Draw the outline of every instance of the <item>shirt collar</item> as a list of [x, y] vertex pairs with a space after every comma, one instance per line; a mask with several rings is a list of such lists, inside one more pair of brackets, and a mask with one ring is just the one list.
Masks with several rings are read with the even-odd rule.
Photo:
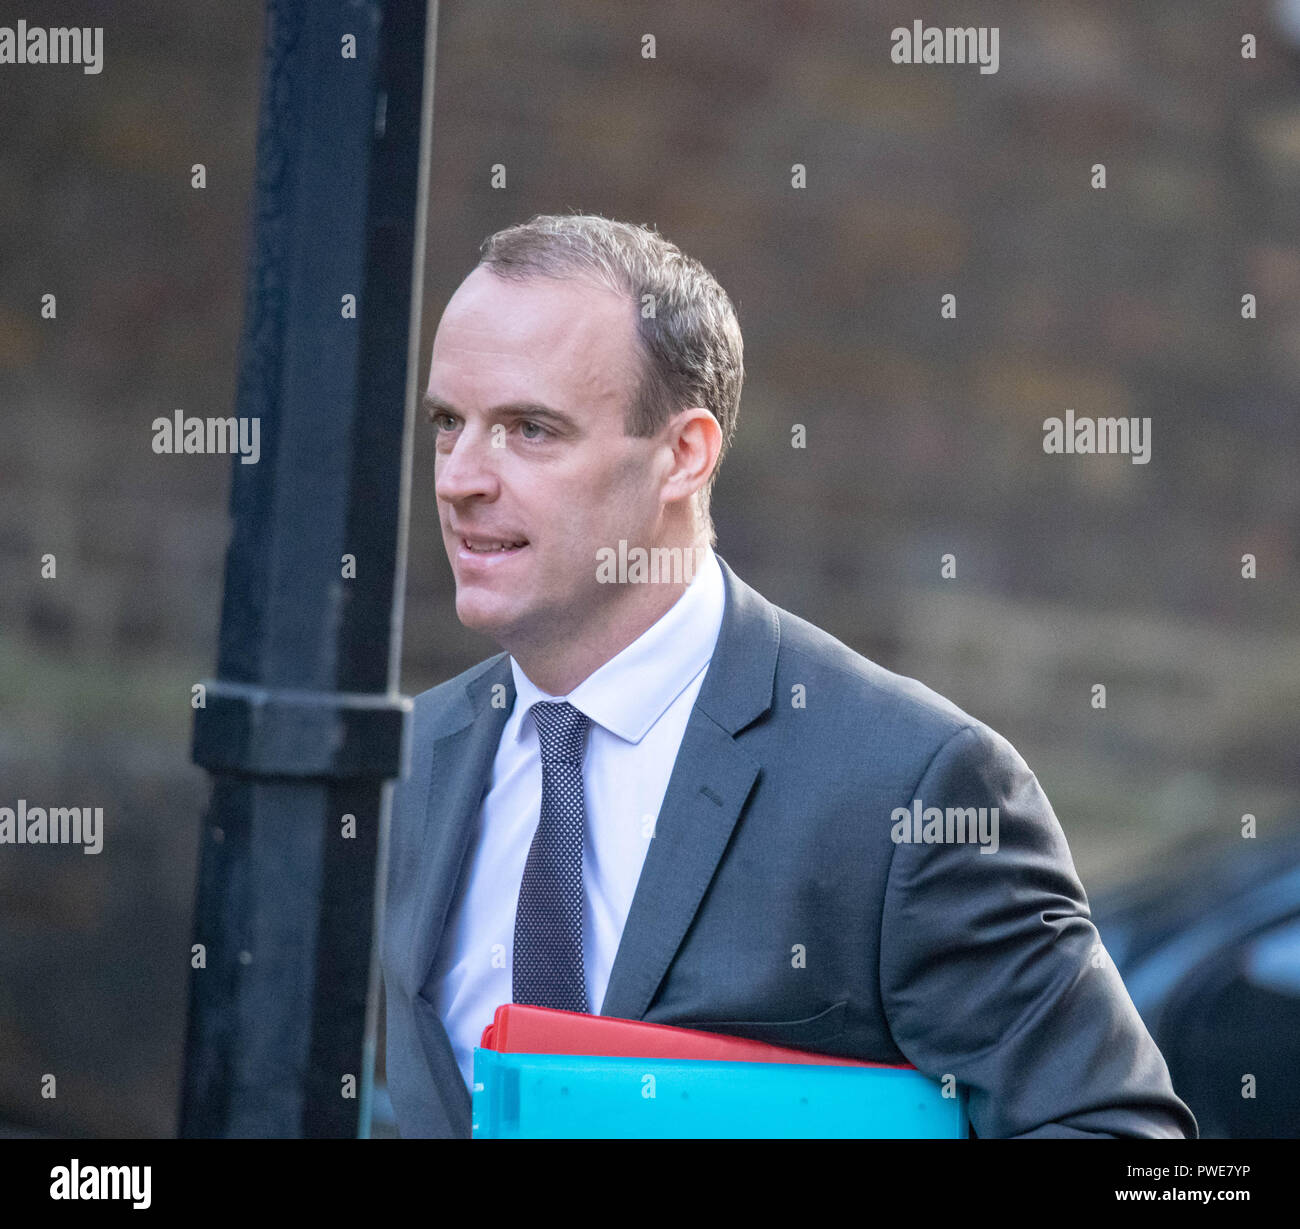
[[674, 701], [710, 662], [721, 627], [725, 600], [725, 588], [721, 569], [712, 548], [705, 547], [705, 555], [690, 584], [671, 608], [642, 635], [582, 681], [566, 696], [551, 696], [534, 686], [511, 655], [510, 661], [516, 692], [514, 737], [525, 737], [524, 717], [535, 702], [567, 700], [596, 723], [628, 742], [637, 744]]

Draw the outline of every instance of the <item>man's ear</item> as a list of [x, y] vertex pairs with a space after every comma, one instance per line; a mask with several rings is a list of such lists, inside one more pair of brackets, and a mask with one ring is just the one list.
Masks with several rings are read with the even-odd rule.
[[673, 452], [673, 465], [665, 484], [665, 495], [671, 499], [678, 499], [694, 495], [704, 488], [717, 463], [722, 443], [722, 431], [715, 417], [704, 407], [694, 407], [680, 411], [670, 420], [668, 442]]

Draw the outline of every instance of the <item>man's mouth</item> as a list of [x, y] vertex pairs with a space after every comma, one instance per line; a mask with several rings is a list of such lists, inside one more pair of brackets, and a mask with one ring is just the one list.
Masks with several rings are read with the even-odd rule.
[[501, 538], [497, 539], [476, 537], [468, 538], [462, 535], [459, 540], [463, 550], [476, 555], [508, 554], [516, 552], [529, 544], [526, 539]]

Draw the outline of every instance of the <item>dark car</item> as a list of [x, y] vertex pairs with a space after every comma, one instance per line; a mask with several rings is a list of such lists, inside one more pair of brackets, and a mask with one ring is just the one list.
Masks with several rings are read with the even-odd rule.
[[1201, 846], [1141, 883], [1100, 893], [1092, 901], [1093, 919], [1138, 1009], [1168, 1063], [1175, 1089], [1196, 1115], [1202, 1138], [1300, 1138], [1300, 827], [1292, 826], [1271, 835]]

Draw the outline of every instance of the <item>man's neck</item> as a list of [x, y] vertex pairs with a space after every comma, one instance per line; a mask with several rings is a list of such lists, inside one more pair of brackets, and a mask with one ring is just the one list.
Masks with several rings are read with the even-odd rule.
[[[603, 624], [585, 627], [579, 635], [568, 634], [544, 644], [505, 646], [528, 679], [544, 693], [554, 696], [567, 695], [588, 677], [638, 639], [676, 604], [691, 583], [693, 575], [679, 583], [638, 584], [622, 586], [640, 599], [614, 608]], [[706, 551], [697, 549], [695, 557], [701, 557]]]

